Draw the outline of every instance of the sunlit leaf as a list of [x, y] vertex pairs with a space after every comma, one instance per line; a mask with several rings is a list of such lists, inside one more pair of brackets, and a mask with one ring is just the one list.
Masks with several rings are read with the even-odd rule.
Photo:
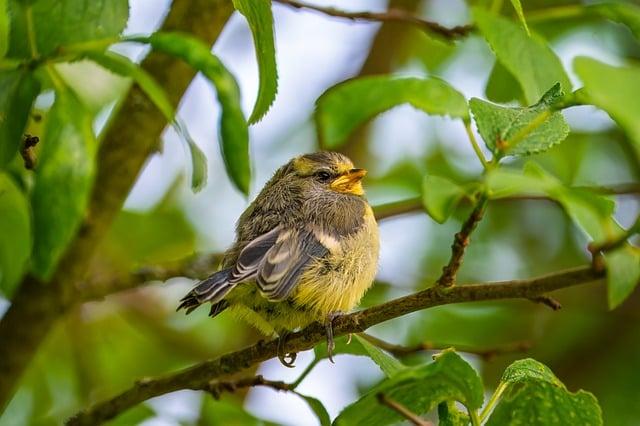
[[151, 418], [157, 416], [153, 409], [148, 406], [144, 404], [140, 404], [130, 409], [119, 415], [114, 419], [104, 423], [104, 426], [123, 426], [138, 425]]
[[450, 401], [438, 403], [438, 426], [466, 426], [470, 424], [470, 420], [468, 415], [458, 410], [454, 402]]
[[562, 386], [561, 382], [560, 382], [551, 370], [545, 365], [531, 358], [519, 360], [514, 362], [506, 368], [501, 378], [501, 382], [505, 383], [510, 385], [527, 381], [544, 381], [558, 386]]
[[58, 83], [55, 102], [47, 116], [44, 135], [36, 173], [36, 179], [32, 194], [32, 200], [34, 219], [34, 248], [32, 263], [34, 273], [41, 278], [47, 279], [63, 253], [67, 245], [74, 236], [85, 214], [94, 176], [97, 145], [92, 128], [92, 118], [73, 92], [68, 88]]
[[234, 78], [217, 57], [212, 54], [208, 46], [192, 36], [180, 33], [157, 33], [149, 37], [138, 37], [131, 40], [149, 43], [156, 50], [181, 58], [191, 66], [202, 73], [213, 85], [216, 89], [218, 100], [222, 108], [220, 123], [221, 145], [227, 171], [237, 188], [245, 194], [248, 193], [251, 174], [249, 151], [248, 127], [240, 105], [240, 94], [238, 86]]
[[446, 178], [437, 176], [428, 175], [423, 178], [423, 192], [422, 197], [424, 206], [427, 212], [433, 219], [439, 223], [444, 223], [453, 212], [458, 204], [466, 195], [464, 188], [452, 181]]
[[636, 150], [640, 152], [640, 112], [640, 71], [640, 67], [635, 66], [615, 67], [587, 57], [579, 57], [574, 60], [574, 69], [583, 82], [587, 100], [607, 112], [627, 133], [636, 146]]
[[629, 244], [624, 244], [622, 247], [611, 251], [605, 254], [605, 261], [607, 269], [608, 291], [608, 303], [610, 308], [613, 309], [622, 303], [633, 291], [640, 283], [640, 249]]
[[528, 35], [530, 33], [524, 14], [522, 6], [520, 0], [510, 0], [512, 5], [515, 10], [517, 15], [523, 26]]
[[8, 0], [0, 0], [0, 59], [4, 57], [8, 50], [9, 44], [10, 24], [10, 20], [8, 10]]
[[187, 144], [190, 151], [192, 167], [192, 173], [191, 186], [194, 191], [199, 191], [206, 184], [207, 176], [207, 166], [206, 157], [189, 134], [185, 126], [178, 121], [175, 115], [175, 111], [163, 88], [142, 68], [137, 65], [124, 56], [111, 52], [86, 52], [85, 54], [88, 58], [116, 74], [133, 79], [140, 87], [154, 104], [164, 115], [168, 122], [172, 124], [176, 131]]
[[0, 172], [0, 234], [3, 238], [0, 238], [0, 295], [10, 298], [23, 274], [31, 253], [32, 240], [30, 215], [28, 202], [24, 194], [15, 184], [7, 174]]
[[391, 377], [406, 368], [399, 360], [370, 343], [364, 338], [356, 334], [355, 337], [360, 345], [362, 346], [372, 360], [377, 364], [387, 377]]
[[568, 392], [563, 386], [559, 386], [543, 381], [529, 381], [508, 391], [489, 418], [486, 424], [490, 426], [515, 425], [546, 426], [552, 425], [565, 426], [597, 426], [602, 425], [602, 413], [595, 397], [590, 393], [581, 390], [576, 393]]
[[249, 119], [250, 123], [258, 122], [267, 112], [275, 99], [277, 91], [278, 78], [277, 73], [275, 47], [274, 39], [273, 18], [271, 8], [271, 0], [233, 0], [234, 6], [247, 20], [253, 36], [259, 70], [260, 81], [257, 99], [252, 113]]
[[[52, 54], [59, 46], [99, 39], [114, 37], [120, 34], [125, 27], [128, 19], [129, 9], [128, 0], [93, 0], [89, 1], [67, 0], [59, 0], [53, 1], [47, 0], [31, 1], [9, 0], [9, 9], [11, 18], [11, 30], [8, 57], [31, 57], [33, 53], [44, 55]], [[35, 46], [30, 46], [31, 39], [35, 42]]]
[[373, 76], [359, 78], [342, 83], [329, 89], [318, 99], [315, 117], [321, 145], [331, 149], [336, 148], [343, 144], [351, 133], [373, 117], [396, 106], [407, 103], [429, 114], [468, 119], [468, 110], [465, 98], [447, 83], [437, 78], [397, 78], [390, 76]]
[[31, 108], [34, 101], [40, 90], [40, 84], [31, 72], [20, 70], [14, 70], [10, 71], [0, 72], [0, 169], [4, 167], [16, 154], [21, 141], [24, 130], [26, 126]]
[[562, 90], [567, 92], [571, 90], [571, 83], [558, 58], [545, 41], [535, 34], [528, 35], [524, 29], [506, 18], [500, 17], [476, 6], [473, 10], [473, 17], [480, 31], [501, 63], [521, 85], [526, 103], [532, 104], [540, 99], [550, 87], [559, 82]]
[[441, 353], [434, 362], [404, 369], [390, 378], [386, 379], [365, 393], [359, 400], [348, 406], [339, 414], [334, 423], [339, 426], [348, 425], [364, 424], [374, 426], [387, 425], [399, 422], [402, 418], [398, 413], [379, 403], [377, 397], [381, 393], [419, 415], [423, 414], [433, 409], [442, 401], [457, 400], [469, 409], [476, 410], [482, 405], [483, 397], [483, 389], [481, 381], [474, 369], [452, 350], [448, 350]]
[[564, 140], [568, 134], [570, 129], [561, 113], [553, 110], [554, 104], [560, 100], [563, 95], [559, 84], [555, 84], [535, 105], [523, 108], [499, 106], [474, 97], [470, 100], [469, 105], [477, 125], [479, 132], [488, 148], [497, 155], [527, 155], [545, 151]]

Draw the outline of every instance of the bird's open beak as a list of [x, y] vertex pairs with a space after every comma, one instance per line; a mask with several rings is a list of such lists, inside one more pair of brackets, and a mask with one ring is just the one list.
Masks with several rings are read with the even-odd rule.
[[338, 192], [347, 193], [357, 195], [363, 195], [364, 191], [362, 187], [361, 180], [368, 172], [364, 169], [354, 168], [344, 173], [334, 180], [330, 185], [332, 189]]

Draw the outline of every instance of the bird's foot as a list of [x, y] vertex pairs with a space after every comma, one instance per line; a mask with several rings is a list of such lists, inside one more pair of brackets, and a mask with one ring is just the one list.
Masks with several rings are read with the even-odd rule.
[[340, 311], [335, 311], [329, 313], [326, 318], [325, 325], [326, 334], [327, 340], [327, 350], [328, 358], [330, 362], [335, 363], [333, 359], [333, 352], [335, 349], [335, 344], [333, 332], [333, 321], [340, 316], [344, 315], [344, 313]]
[[295, 368], [295, 361], [297, 357], [297, 353], [293, 352], [287, 353], [285, 352], [284, 347], [286, 343], [286, 339], [289, 333], [285, 331], [284, 333], [279, 334], [278, 341], [277, 355], [279, 360], [281, 364], [288, 368]]

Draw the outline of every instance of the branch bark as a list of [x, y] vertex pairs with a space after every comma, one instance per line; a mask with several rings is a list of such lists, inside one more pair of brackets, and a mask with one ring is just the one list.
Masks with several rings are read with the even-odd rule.
[[[339, 317], [334, 321], [334, 335], [338, 336], [350, 333], [360, 333], [372, 326], [416, 311], [440, 305], [487, 300], [510, 299], [519, 298], [530, 299], [555, 290], [597, 281], [604, 277], [603, 272], [594, 270], [589, 265], [530, 279], [455, 286], [446, 288], [437, 286], [357, 312]], [[254, 345], [161, 377], [147, 379], [137, 382], [134, 386], [111, 399], [98, 403], [87, 409], [80, 412], [67, 421], [68, 425], [91, 425], [103, 422], [147, 399], [182, 389], [201, 389], [208, 383], [221, 377], [238, 372], [277, 356], [279, 343], [277, 339], [269, 342], [260, 341]], [[281, 350], [287, 352], [298, 352], [310, 349], [325, 339], [325, 328], [323, 324], [314, 323], [300, 331], [289, 335]]]
[[[98, 155], [98, 170], [86, 217], [75, 239], [70, 245], [49, 282], [44, 284], [30, 277], [26, 278], [18, 289], [10, 307], [0, 323], [0, 412], [4, 410], [14, 391], [21, 376], [54, 323], [77, 299], [76, 287], [84, 278], [95, 250], [122, 206], [126, 197], [148, 157], [157, 150], [159, 139], [166, 124], [164, 117], [146, 97], [138, 86], [133, 86], [111, 124], [101, 144]], [[233, 10], [230, 0], [174, 0], [170, 11], [163, 25], [163, 30], [189, 32], [210, 45], [215, 41]], [[196, 72], [174, 57], [152, 53], [142, 62], [142, 67], [153, 76], [166, 91], [172, 103], [176, 107]]]

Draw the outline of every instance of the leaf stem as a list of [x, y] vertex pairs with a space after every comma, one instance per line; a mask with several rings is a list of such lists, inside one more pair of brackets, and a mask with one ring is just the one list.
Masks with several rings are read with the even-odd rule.
[[37, 58], [38, 56], [37, 44], [33, 19], [32, 7], [30, 3], [26, 8], [25, 13], [27, 32], [27, 37], [29, 48], [32, 58]]
[[501, 381], [499, 385], [486, 405], [481, 412], [479, 420], [483, 423], [491, 413], [494, 407], [497, 403], [506, 389], [508, 384]]
[[473, 149], [485, 170], [489, 170], [490, 166], [481, 149], [474, 134], [472, 129], [470, 120], [465, 120], [464, 125], [468, 138], [473, 148]]
[[291, 389], [296, 389], [300, 384], [308, 375], [313, 369], [321, 360], [320, 358], [314, 358], [311, 363], [307, 366], [297, 379], [293, 382], [290, 384]]
[[570, 18], [579, 16], [588, 13], [582, 5], [567, 5], [565, 6], [561, 6], [542, 9], [535, 11], [529, 11], [527, 14], [527, 20], [529, 23], [534, 22], [540, 22]]

